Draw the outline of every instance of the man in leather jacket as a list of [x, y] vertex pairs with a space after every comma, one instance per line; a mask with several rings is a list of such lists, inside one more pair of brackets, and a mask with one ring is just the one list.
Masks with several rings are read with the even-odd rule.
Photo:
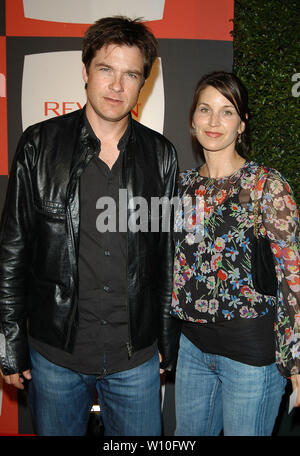
[[[106, 435], [161, 435], [161, 424], [159, 390], [160, 386], [158, 350], [162, 369], [171, 369], [175, 365], [178, 335], [177, 321], [170, 316], [169, 309], [172, 291], [173, 247], [170, 230], [149, 230], [152, 215], [150, 208], [151, 197], [172, 199], [175, 192], [177, 169], [176, 153], [171, 143], [161, 135], [133, 120], [129, 111], [136, 105], [139, 93], [157, 55], [157, 43], [151, 32], [139, 21], [121, 17], [100, 19], [88, 29], [83, 42], [83, 78], [86, 84], [87, 102], [83, 109], [33, 125], [24, 132], [20, 140], [11, 170], [5, 205], [1, 221], [0, 242], [0, 355], [2, 376], [7, 383], [23, 390], [24, 379], [28, 380], [28, 396], [35, 432], [40, 435], [85, 435], [90, 411], [97, 390]], [[148, 220], [143, 220], [139, 229], [129, 229], [125, 221], [137, 215], [131, 202], [140, 197], [149, 204]], [[112, 201], [117, 214], [122, 212], [115, 229], [112, 224], [117, 218], [102, 202]]]

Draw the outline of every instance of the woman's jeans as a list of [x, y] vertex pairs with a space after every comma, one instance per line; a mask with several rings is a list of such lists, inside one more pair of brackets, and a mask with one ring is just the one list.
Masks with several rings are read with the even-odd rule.
[[182, 334], [180, 341], [180, 347], [177, 368], [175, 388], [176, 402], [176, 436], [218, 436], [222, 430], [225, 436], [264, 436], [271, 435], [286, 386], [286, 379], [280, 375], [275, 364], [259, 367], [247, 365], [222, 356], [204, 353], [200, 350]]
[[129, 370], [108, 375], [100, 378], [96, 375], [81, 374], [52, 363], [31, 348], [32, 374], [32, 379], [29, 383], [28, 394], [30, 407], [35, 431], [38, 435], [57, 436], [77, 436], [86, 434], [91, 407], [94, 403], [96, 389], [101, 411], [101, 416], [105, 430], [105, 435], [114, 436], [137, 436], [141, 435], [156, 436], [161, 435], [160, 382], [158, 353], [148, 361], [137, 367]]

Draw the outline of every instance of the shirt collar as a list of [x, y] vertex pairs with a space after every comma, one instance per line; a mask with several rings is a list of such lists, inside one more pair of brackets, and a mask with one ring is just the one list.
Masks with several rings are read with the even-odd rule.
[[[120, 139], [117, 146], [120, 151], [125, 149], [126, 146], [130, 137], [130, 136], [132, 129], [132, 118], [130, 113], [129, 112], [128, 119], [128, 124], [126, 129], [123, 135]], [[99, 145], [101, 145], [101, 140], [97, 137], [92, 128], [88, 120], [86, 115], [86, 111], [84, 111], [84, 124], [86, 128], [88, 133], [92, 138], [95, 142], [96, 140]]]

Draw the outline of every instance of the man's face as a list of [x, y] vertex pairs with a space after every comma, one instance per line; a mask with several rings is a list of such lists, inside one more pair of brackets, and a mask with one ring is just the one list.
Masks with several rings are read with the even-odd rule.
[[144, 58], [137, 46], [131, 46], [111, 44], [97, 51], [89, 67], [88, 72], [85, 66], [83, 68], [83, 78], [87, 85], [87, 112], [95, 118], [95, 116], [109, 122], [117, 122], [126, 117], [133, 107], [136, 105], [140, 91], [144, 81], [143, 76]]

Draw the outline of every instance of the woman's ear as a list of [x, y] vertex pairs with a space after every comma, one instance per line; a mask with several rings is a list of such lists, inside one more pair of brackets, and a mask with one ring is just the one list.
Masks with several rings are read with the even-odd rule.
[[237, 134], [242, 134], [244, 132], [245, 128], [245, 122], [241, 121], [240, 124], [240, 125], [237, 131], [239, 133]]
[[[245, 122], [241, 120], [239, 130], [238, 128], [238, 133], [240, 134], [244, 132], [246, 126]], [[246, 112], [245, 117], [248, 121], [248, 113], [247, 114]]]

